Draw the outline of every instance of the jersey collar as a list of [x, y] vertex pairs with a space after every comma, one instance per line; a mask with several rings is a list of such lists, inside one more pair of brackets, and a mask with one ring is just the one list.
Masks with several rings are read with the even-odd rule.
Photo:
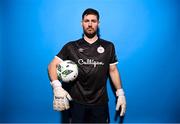
[[86, 45], [88, 46], [92, 46], [96, 45], [100, 43], [100, 39], [98, 38], [95, 42], [91, 44], [87, 42], [84, 38], [82, 38], [82, 42]]

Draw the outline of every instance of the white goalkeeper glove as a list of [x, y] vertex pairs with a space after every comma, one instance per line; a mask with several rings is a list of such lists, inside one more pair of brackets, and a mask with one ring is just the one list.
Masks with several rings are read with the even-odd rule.
[[54, 98], [53, 101], [53, 106], [54, 110], [59, 111], [61, 111], [66, 110], [70, 108], [69, 103], [70, 99], [71, 101], [72, 99], [68, 92], [62, 88], [62, 86], [59, 80], [55, 80], [51, 82], [51, 86], [53, 87]]
[[124, 116], [126, 109], [126, 100], [123, 89], [117, 89], [116, 94], [116, 95], [118, 98], [117, 99], [116, 110], [118, 111], [120, 108], [121, 106], [120, 116]]

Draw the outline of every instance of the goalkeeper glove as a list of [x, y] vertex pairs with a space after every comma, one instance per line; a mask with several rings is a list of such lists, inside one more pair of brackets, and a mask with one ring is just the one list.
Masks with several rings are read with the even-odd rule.
[[120, 108], [121, 106], [120, 116], [124, 116], [126, 109], [126, 100], [123, 89], [117, 89], [116, 94], [116, 95], [118, 98], [117, 99], [116, 110], [118, 111]]
[[69, 103], [69, 101], [73, 100], [72, 99], [68, 92], [62, 88], [62, 86], [59, 80], [55, 80], [51, 82], [51, 86], [53, 87], [54, 98], [53, 101], [53, 106], [54, 110], [59, 111], [61, 111], [66, 110], [70, 108]]

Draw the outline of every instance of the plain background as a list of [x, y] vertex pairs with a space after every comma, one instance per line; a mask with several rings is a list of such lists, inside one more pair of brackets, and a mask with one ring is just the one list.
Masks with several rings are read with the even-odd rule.
[[[21, 122], [28, 123], [38, 122], [45, 123], [58, 123], [61, 119], [60, 113], [53, 111], [52, 104], [52, 92], [47, 73], [47, 67], [50, 62], [59, 51], [68, 41], [80, 38], [82, 34], [82, 29], [80, 24], [82, 12], [87, 8], [91, 7], [98, 10], [100, 14], [100, 29], [101, 37], [114, 43], [116, 48], [116, 52], [119, 62], [118, 66], [120, 73], [127, 101], [127, 111], [123, 121], [129, 123], [147, 123], [152, 122], [161, 123], [180, 122], [180, 95], [179, 86], [180, 88], [179, 67], [180, 58], [179, 49], [179, 18], [179, 0], [1, 0], [0, 3], [0, 77], [0, 122], [6, 123], [9, 122], [17, 123]], [[108, 81], [109, 107], [111, 122], [115, 123], [123, 120], [115, 116], [115, 97]]]

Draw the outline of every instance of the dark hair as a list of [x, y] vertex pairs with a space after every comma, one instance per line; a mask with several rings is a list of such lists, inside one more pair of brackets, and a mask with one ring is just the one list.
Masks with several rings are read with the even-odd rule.
[[90, 14], [96, 15], [98, 20], [99, 20], [99, 12], [97, 10], [90, 8], [89, 8], [85, 10], [82, 15], [82, 21], [84, 17], [84, 16]]

